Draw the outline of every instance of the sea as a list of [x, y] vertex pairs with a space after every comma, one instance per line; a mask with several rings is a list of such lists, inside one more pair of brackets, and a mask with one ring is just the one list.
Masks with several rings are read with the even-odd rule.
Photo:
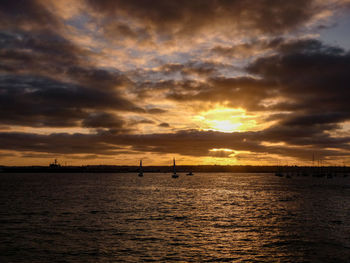
[[233, 173], [196, 173], [193, 177], [182, 174], [174, 180], [169, 173], [145, 173], [143, 178], [133, 173], [46, 173], [27, 173], [13, 174], [0, 174], [0, 262], [205, 262], [350, 262], [350, 177], [339, 176], [332, 178], [294, 177], [289, 179], [284, 177], [277, 177], [273, 174]]

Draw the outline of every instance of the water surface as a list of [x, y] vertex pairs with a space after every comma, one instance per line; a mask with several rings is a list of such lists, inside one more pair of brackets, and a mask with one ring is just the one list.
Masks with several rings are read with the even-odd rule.
[[198, 173], [194, 177], [182, 175], [177, 179], [172, 179], [170, 174], [146, 174], [141, 179], [135, 174], [0, 174], [0, 262], [182, 262], [350, 262], [350, 178], [337, 177], [332, 179], [323, 178], [297, 177], [291, 179], [276, 177], [271, 174]]

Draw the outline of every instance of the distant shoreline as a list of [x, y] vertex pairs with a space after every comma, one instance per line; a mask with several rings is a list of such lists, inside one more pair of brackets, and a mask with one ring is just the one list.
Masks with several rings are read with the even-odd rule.
[[[325, 166], [321, 167], [301, 166], [264, 166], [236, 165], [232, 166], [218, 165], [187, 165], [181, 166], [181, 165], [176, 168], [178, 172], [187, 172], [191, 171], [195, 173], [202, 172], [221, 172], [244, 173], [274, 173], [279, 171], [284, 172], [312, 172], [322, 170], [329, 172], [338, 173], [350, 172], [350, 167], [338, 166]], [[55, 167], [43, 166], [0, 166], [0, 173], [136, 173], [140, 170], [138, 166], [128, 166], [106, 165], [88, 165], [86, 166], [59, 166]], [[165, 173], [172, 172], [173, 166], [143, 166], [143, 173]]]

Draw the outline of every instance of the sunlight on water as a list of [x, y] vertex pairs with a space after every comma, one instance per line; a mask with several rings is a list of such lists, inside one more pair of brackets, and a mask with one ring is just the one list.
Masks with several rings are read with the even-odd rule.
[[190, 177], [182, 175], [176, 180], [170, 178], [170, 174], [146, 174], [141, 179], [135, 174], [3, 174], [0, 189], [0, 220], [2, 226], [0, 230], [0, 262], [50, 262], [58, 259], [69, 262], [139, 262], [144, 261], [167, 262], [179, 261], [186, 262], [253, 262], [350, 262], [350, 180], [346, 178], [323, 179], [302, 177], [290, 179], [276, 177], [271, 174], [203, 174]]

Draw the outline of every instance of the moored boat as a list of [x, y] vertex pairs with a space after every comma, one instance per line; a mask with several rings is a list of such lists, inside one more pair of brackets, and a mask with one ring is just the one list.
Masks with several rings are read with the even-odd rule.
[[142, 162], [142, 160], [140, 160], [140, 164], [138, 176], [141, 177], [143, 177]]
[[176, 173], [176, 169], [175, 158], [173, 160], [173, 171], [172, 178], [177, 178], [180, 176]]

